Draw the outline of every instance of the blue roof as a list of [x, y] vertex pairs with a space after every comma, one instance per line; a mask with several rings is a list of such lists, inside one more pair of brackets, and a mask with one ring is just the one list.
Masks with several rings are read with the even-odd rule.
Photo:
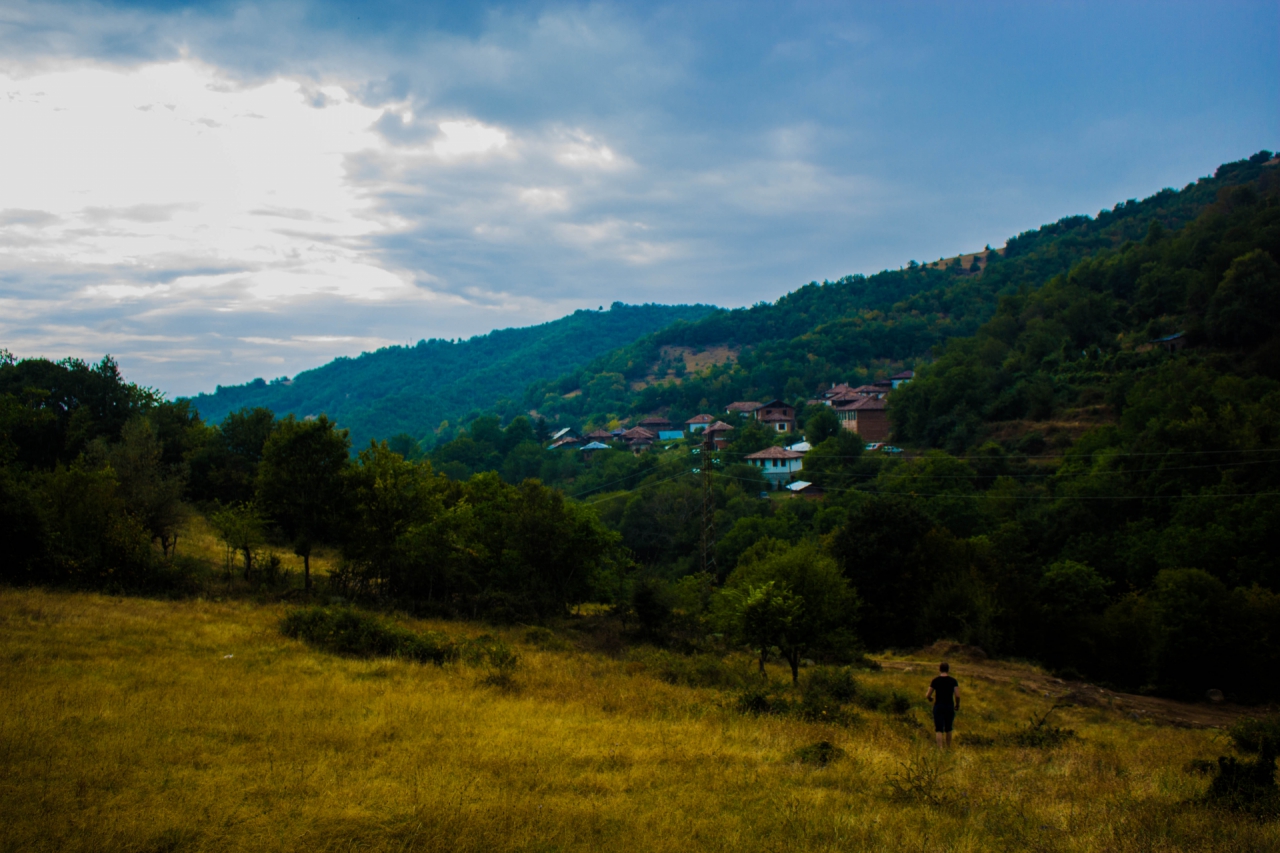
[[583, 450], [594, 450], [609, 449], [608, 445], [594, 441], [578, 449]]

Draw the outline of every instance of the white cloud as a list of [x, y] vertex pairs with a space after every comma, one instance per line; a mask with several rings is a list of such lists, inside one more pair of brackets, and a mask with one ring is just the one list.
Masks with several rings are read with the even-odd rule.
[[452, 120], [439, 122], [440, 137], [434, 142], [431, 148], [432, 152], [443, 159], [453, 159], [471, 156], [478, 156], [499, 151], [507, 147], [509, 139], [506, 132], [474, 120]]
[[[124, 277], [175, 267], [235, 267], [243, 285], [238, 300], [279, 300], [319, 293], [355, 298], [385, 298], [410, 286], [380, 267], [360, 243], [387, 228], [368, 200], [346, 177], [346, 157], [386, 144], [370, 128], [382, 111], [359, 104], [338, 86], [309, 88], [282, 78], [252, 86], [237, 86], [201, 62], [186, 59], [125, 69], [96, 65], [0, 76], [0, 127], [0, 197], [11, 212], [5, 225], [9, 244], [0, 247], [0, 265], [52, 262], [111, 267]], [[169, 286], [112, 281], [86, 287], [79, 295], [88, 299], [189, 298], [203, 289], [215, 297], [226, 276], [187, 276]]]

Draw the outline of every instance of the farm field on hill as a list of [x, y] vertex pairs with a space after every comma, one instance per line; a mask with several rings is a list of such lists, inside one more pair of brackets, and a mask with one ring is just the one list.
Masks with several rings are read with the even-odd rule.
[[[510, 684], [495, 687], [477, 667], [335, 657], [281, 636], [285, 605], [242, 602], [165, 601], [3, 588], [0, 598], [0, 772], [0, 851], [219, 850], [734, 850], [1053, 850], [1265, 850], [1280, 847], [1280, 827], [1195, 805], [1207, 782], [1184, 767], [1227, 751], [1226, 738], [1213, 729], [1155, 725], [1104, 707], [1068, 707], [1055, 712], [1053, 722], [1078, 734], [1056, 747], [1013, 747], [1005, 737], [1048, 708], [1050, 700], [1019, 687], [1015, 664], [1000, 664], [1011, 679], [968, 678], [963, 662], [955, 666], [965, 692], [956, 750], [938, 757], [920, 700], [933, 663], [896, 658], [883, 671], [858, 673], [860, 688], [910, 695], [916, 704], [905, 713], [859, 710], [845, 726], [739, 713], [734, 693], [666, 683], [654, 655], [608, 656], [576, 642], [569, 628], [550, 634], [453, 622], [405, 624], [462, 637], [497, 632], [521, 657]], [[844, 753], [823, 767], [804, 748], [826, 741]], [[932, 774], [937, 784], [922, 790], [911, 781]], [[1025, 681], [1045, 677], [1026, 667]]]

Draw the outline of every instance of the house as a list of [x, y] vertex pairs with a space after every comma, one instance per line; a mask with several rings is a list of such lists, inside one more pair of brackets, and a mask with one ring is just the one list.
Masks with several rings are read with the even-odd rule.
[[567, 437], [578, 438], [579, 436], [578, 431], [570, 427], [564, 427], [551, 435], [550, 440], [553, 444]]
[[582, 443], [580, 439], [572, 435], [568, 435], [557, 440], [553, 440], [549, 446], [549, 449], [556, 449], [564, 447], [574, 447]]
[[655, 417], [648, 417], [640, 421], [637, 426], [645, 428], [656, 434], [664, 430], [670, 430], [673, 425], [669, 419], [653, 416]]
[[716, 421], [706, 429], [704, 434], [707, 440], [711, 442], [715, 448], [722, 449], [727, 445], [729, 437], [729, 433], [733, 431], [734, 427], [722, 421]]
[[795, 408], [781, 401], [776, 399], [760, 405], [750, 413], [755, 419], [774, 431], [782, 433], [793, 433], [796, 429]]
[[695, 433], [703, 431], [711, 424], [715, 422], [714, 416], [707, 414], [700, 414], [686, 421], [686, 429], [691, 433]]
[[889, 378], [893, 389], [899, 388], [900, 386], [909, 382], [914, 378], [914, 370], [905, 370]]
[[761, 404], [753, 401], [747, 402], [734, 402], [729, 404], [726, 408], [726, 414], [748, 414], [759, 408]]
[[607, 430], [594, 430], [583, 436], [584, 439], [593, 442], [608, 442], [614, 440], [615, 436]]
[[792, 475], [802, 469], [803, 453], [778, 447], [770, 447], [745, 457], [746, 462], [759, 468], [766, 479], [776, 488], [781, 484], [791, 479]]
[[671, 441], [683, 439], [685, 435], [683, 431], [679, 430], [661, 430], [658, 434], [658, 440], [663, 441]]
[[599, 451], [609, 449], [608, 445], [598, 441], [593, 441], [579, 448], [585, 457], [589, 458]]
[[631, 445], [638, 441], [646, 441], [651, 444], [657, 436], [655, 432], [641, 426], [637, 426], [623, 432], [620, 436], [621, 439]]
[[787, 449], [802, 453], [806, 453], [812, 449], [812, 445], [807, 441], [800, 441], [787, 447]]
[[820, 389], [817, 398], [808, 402], [812, 404], [824, 404], [830, 406], [834, 406], [851, 402], [860, 397], [871, 396], [882, 398], [891, 390], [891, 386], [885, 381], [878, 384], [865, 384], [853, 387], [845, 383], [833, 384], [829, 389]]
[[888, 439], [890, 432], [890, 424], [887, 417], [887, 402], [880, 398], [868, 396], [832, 407], [841, 423], [842, 428], [856, 432], [867, 442], [882, 441]]

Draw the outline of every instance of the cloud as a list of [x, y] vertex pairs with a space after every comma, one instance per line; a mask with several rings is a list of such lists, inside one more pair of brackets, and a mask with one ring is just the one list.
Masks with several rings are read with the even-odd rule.
[[20, 354], [113, 354], [141, 381], [184, 394], [274, 371], [288, 373], [368, 347], [533, 323], [612, 301], [704, 301], [737, 306], [771, 298], [800, 283], [974, 248], [1043, 222], [1185, 181], [1276, 139], [1280, 73], [1273, 44], [1276, 11], [1181, 9], [1152, 26], [1147, 11], [1110, 6], [1083, 25], [1067, 6], [918, 8], [891, 4], [741, 4], [730, 17], [714, 4], [529, 3], [384, 5], [327, 0], [183, 5], [5, 0], [0, 24], [0, 344]]

